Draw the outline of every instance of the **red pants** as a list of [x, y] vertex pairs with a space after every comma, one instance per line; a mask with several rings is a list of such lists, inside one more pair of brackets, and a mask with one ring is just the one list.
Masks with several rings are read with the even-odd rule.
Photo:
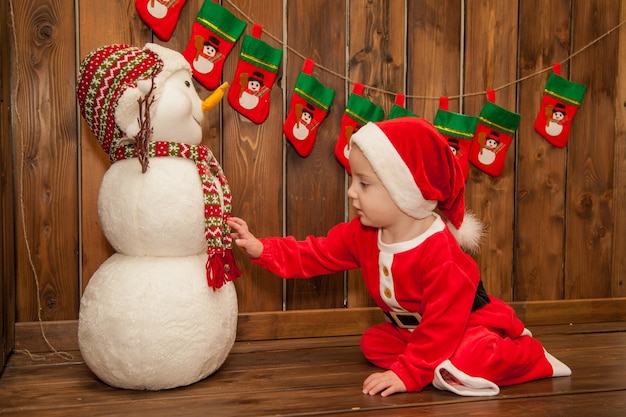
[[[521, 336], [524, 327], [509, 306], [498, 300], [492, 300], [492, 303], [473, 313], [459, 346], [450, 358], [442, 357], [440, 363], [433, 363], [433, 369], [443, 361], [449, 359], [460, 370], [471, 376], [484, 378], [500, 386], [517, 384], [541, 378], [552, 377], [553, 370], [545, 355], [543, 347], [539, 341], [530, 336]], [[389, 322], [371, 327], [364, 332], [361, 341], [361, 348], [365, 357], [375, 365], [389, 370], [401, 354], [413, 355], [420, 350], [405, 351], [412, 332], [397, 327]], [[444, 339], [440, 343], [447, 343]]]

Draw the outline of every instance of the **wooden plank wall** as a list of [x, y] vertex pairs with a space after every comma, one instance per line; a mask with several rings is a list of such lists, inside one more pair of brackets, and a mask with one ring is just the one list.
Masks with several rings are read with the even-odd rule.
[[[353, 215], [345, 196], [349, 179], [332, 155], [346, 101], [356, 81], [366, 86], [365, 95], [388, 112], [397, 93], [407, 94], [407, 108], [432, 121], [441, 95], [450, 97], [450, 110], [477, 116], [484, 104], [486, 89], [495, 89], [497, 105], [522, 114], [521, 125], [507, 156], [504, 173], [495, 179], [473, 167], [467, 185], [467, 205], [489, 228], [481, 253], [476, 256], [488, 291], [507, 301], [559, 300], [625, 297], [626, 218], [618, 203], [626, 201], [626, 159], [623, 98], [626, 88], [623, 27], [592, 43], [626, 18], [623, 0], [554, 0], [547, 8], [542, 0], [342, 0], [221, 0], [223, 5], [248, 23], [247, 34], [255, 22], [264, 26], [263, 40], [285, 52], [280, 74], [271, 94], [271, 111], [266, 121], [258, 126], [235, 112], [226, 102], [205, 121], [205, 141], [220, 158], [234, 193], [234, 213], [245, 218], [258, 236], [291, 234], [299, 238], [324, 232], [334, 224]], [[27, 233], [16, 232], [17, 322], [37, 321], [37, 287], [39, 283], [43, 320], [76, 320], [80, 296], [94, 271], [113, 251], [100, 231], [96, 203], [99, 184], [109, 162], [77, 112], [74, 93], [77, 64], [89, 51], [106, 44], [127, 43], [139, 46], [150, 40], [182, 52], [203, 0], [187, 0], [171, 40], [160, 42], [138, 18], [132, 0], [94, 2], [87, 0], [12, 0], [17, 47], [12, 54], [12, 73], [22, 80], [14, 93], [13, 127], [14, 165], [25, 172], [15, 179], [15, 190], [23, 190], [24, 209], [15, 204], [18, 225], [24, 217]], [[236, 282], [242, 313], [371, 306], [357, 272], [286, 283], [254, 266], [237, 253], [244, 275]], [[337, 92], [310, 157], [299, 157], [281, 134], [295, 80], [306, 57], [316, 61], [314, 76]], [[532, 130], [551, 64], [563, 61], [563, 75], [589, 88], [573, 124], [568, 147], [556, 149]], [[241, 40], [226, 61], [224, 80], [233, 81]], [[210, 93], [196, 84], [202, 98]]]
[[8, 3], [2, 2], [0, 6], [0, 16], [4, 16], [0, 25], [0, 43], [2, 47], [0, 51], [0, 316], [0, 369], [3, 368], [14, 344], [15, 302], [15, 260], [14, 239], [15, 221], [13, 205], [13, 184], [11, 128], [11, 107], [10, 56], [9, 52], [10, 36], [8, 21]]

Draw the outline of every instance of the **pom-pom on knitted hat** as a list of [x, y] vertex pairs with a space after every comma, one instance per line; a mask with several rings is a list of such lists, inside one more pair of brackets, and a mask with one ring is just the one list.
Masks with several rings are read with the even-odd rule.
[[189, 64], [181, 54], [156, 44], [147, 43], [143, 49], [125, 44], [118, 44], [99, 47], [88, 54], [81, 63], [79, 70], [77, 93], [78, 102], [81, 114], [105, 151], [110, 157], [123, 139], [130, 139], [122, 129], [136, 122], [138, 113], [138, 100], [145, 95], [138, 87], [138, 81], [153, 79], [155, 88], [152, 92], [154, 99], [158, 100], [164, 83], [172, 74], [180, 70], [191, 71]]
[[443, 136], [426, 119], [415, 117], [401, 117], [380, 122], [369, 122], [351, 137], [351, 143], [359, 147], [395, 203], [406, 214], [417, 219], [421, 219], [431, 215], [436, 208], [446, 218], [449, 227], [461, 246], [468, 251], [474, 251], [478, 248], [483, 229], [482, 223], [470, 213], [466, 213], [464, 196], [465, 182], [461, 167]]

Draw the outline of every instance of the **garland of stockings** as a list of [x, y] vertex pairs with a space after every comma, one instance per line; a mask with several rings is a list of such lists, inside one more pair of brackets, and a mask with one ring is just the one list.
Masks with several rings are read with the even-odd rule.
[[[448, 97], [442, 97], [433, 123], [446, 140], [460, 163], [465, 180], [469, 177], [469, 163], [491, 176], [496, 177], [503, 173], [506, 154], [520, 122], [520, 115], [495, 104], [495, 90], [488, 90], [486, 96], [486, 101], [478, 116], [471, 116], [448, 111]], [[233, 109], [256, 124], [262, 124], [270, 113], [270, 93], [277, 76], [283, 52], [261, 40], [262, 26], [254, 23], [250, 35], [244, 34], [234, 78], [226, 98]], [[205, 0], [192, 26], [192, 31], [188, 44], [182, 53], [191, 66], [194, 78], [207, 89], [214, 90], [221, 84], [224, 61], [248, 25], [214, 0]], [[327, 115], [335, 95], [335, 90], [326, 87], [312, 75], [315, 62], [306, 58], [302, 70], [296, 79], [287, 116], [282, 129], [287, 140], [301, 157], [307, 157], [312, 151], [319, 127]], [[546, 82], [539, 110], [534, 123], [534, 130], [555, 147], [564, 147], [568, 142], [571, 124], [585, 94], [587, 86], [569, 81], [560, 75], [560, 64], [554, 64]], [[361, 127], [370, 121], [380, 121], [386, 118], [383, 109], [363, 96], [363, 84], [355, 83], [342, 116], [339, 136], [334, 149], [334, 154], [341, 165], [350, 173], [348, 161], [350, 137]], [[135, 0], [136, 9], [140, 17], [162, 41], [167, 41], [171, 37], [186, 0]], [[404, 107], [405, 96], [398, 93], [386, 119], [419, 116]]]

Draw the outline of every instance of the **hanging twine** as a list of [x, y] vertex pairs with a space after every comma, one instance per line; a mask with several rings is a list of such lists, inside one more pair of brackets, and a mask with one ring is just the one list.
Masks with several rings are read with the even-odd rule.
[[[624, 20], [577, 51], [573, 53], [561, 61], [560, 64], [563, 64], [609, 35], [626, 23], [626, 20]], [[496, 88], [490, 88], [490, 90], [498, 91], [517, 84], [523, 81], [541, 74], [553, 70], [551, 66], [505, 84]], [[305, 55], [286, 44], [279, 38], [263, 29], [264, 33], [291, 52], [303, 59], [307, 59]], [[328, 73], [349, 83], [354, 84], [349, 78], [341, 74], [315, 62], [315, 66]], [[450, 99], [457, 99], [474, 96], [484, 96], [487, 92], [487, 90], [478, 92], [466, 93], [453, 96], [446, 96]], [[240, 8], [230, 0], [225, 0], [228, 4], [249, 22], [254, 23], [254, 21]], [[366, 85], [365, 89], [395, 96], [398, 93], [391, 91]], [[442, 96], [432, 96], [406, 95], [406, 98], [422, 99], [427, 100], [439, 100]]]
[[[21, 216], [21, 223], [24, 241], [28, 258], [29, 265], [33, 274], [36, 289], [37, 309], [37, 317], [42, 338], [51, 352], [46, 354], [35, 354], [26, 349], [18, 349], [14, 350], [15, 353], [26, 354], [34, 361], [42, 361], [51, 356], [57, 356], [67, 361], [73, 361], [74, 357], [69, 353], [57, 350], [51, 343], [47, 337], [44, 329], [42, 315], [41, 292], [39, 278], [32, 257], [32, 252], [28, 238], [26, 223], [24, 192], [24, 166], [25, 162], [24, 143], [24, 133], [22, 127], [22, 122], [18, 105], [14, 111], [19, 127], [20, 143], [21, 141], [20, 152], [21, 162], [19, 166], [19, 197]], [[15, 27], [15, 18], [13, 6], [13, 1], [9, 1], [9, 8], [13, 45], [16, 56], [20, 56]], [[17, 96], [21, 85], [20, 75], [21, 71], [18, 67], [15, 76], [15, 96]], [[19, 68], [19, 60], [15, 63]]]

